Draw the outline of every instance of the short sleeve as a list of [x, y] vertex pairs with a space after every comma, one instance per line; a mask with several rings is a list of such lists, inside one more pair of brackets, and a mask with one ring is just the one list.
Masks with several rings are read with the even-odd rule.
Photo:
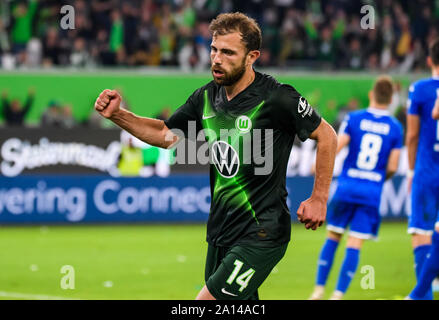
[[392, 149], [401, 149], [403, 146], [403, 128], [402, 126], [398, 121], [396, 127], [395, 131], [395, 135], [393, 147]]
[[[197, 135], [202, 128], [199, 118], [199, 109], [200, 101], [199, 103], [200, 95], [199, 90], [197, 90], [189, 97], [185, 103], [181, 106], [172, 114], [170, 118], [164, 121], [166, 126], [171, 130], [176, 129], [181, 130], [186, 138], [191, 138], [190, 136], [188, 137], [189, 129], [191, 126], [195, 125], [194, 131]], [[179, 132], [174, 130], [177, 134]], [[197, 137], [195, 135], [194, 139]]]
[[272, 116], [277, 126], [282, 130], [293, 136], [297, 134], [297, 135], [302, 142], [309, 138], [311, 134], [319, 125], [321, 121], [321, 117], [309, 104], [306, 99], [299, 94], [292, 86], [283, 84], [274, 91], [268, 100], [273, 104], [274, 110]]
[[407, 113], [413, 115], [419, 115], [421, 114], [421, 110], [422, 102], [418, 87], [414, 84], [412, 84], [409, 89], [409, 92], [407, 104]]
[[339, 128], [338, 135], [344, 134], [351, 135], [351, 118], [349, 114], [346, 114]]

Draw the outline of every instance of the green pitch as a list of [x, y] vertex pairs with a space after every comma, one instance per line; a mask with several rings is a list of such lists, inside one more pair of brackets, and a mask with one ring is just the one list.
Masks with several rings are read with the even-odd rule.
[[[0, 227], [0, 299], [55, 299], [59, 298], [80, 299], [193, 299], [204, 284], [204, 263], [207, 246], [205, 242], [205, 225], [107, 225], [99, 226]], [[366, 242], [362, 252], [358, 271], [347, 294], [345, 299], [390, 299], [401, 298], [408, 294], [415, 283], [412, 252], [405, 223], [384, 223], [381, 228], [379, 242]], [[303, 225], [293, 224], [292, 240], [285, 256], [259, 290], [261, 299], [307, 299], [313, 288], [318, 255], [325, 236], [324, 229], [316, 231], [305, 230]], [[344, 243], [339, 248], [328, 286], [327, 297], [334, 288], [344, 253]], [[363, 289], [361, 285], [363, 276], [370, 276], [371, 267], [366, 267], [368, 273], [361, 273], [362, 266], [374, 267], [374, 289]], [[72, 271], [60, 272], [64, 265], [73, 266], [74, 280], [70, 276], [70, 282], [64, 277], [73, 275]], [[74, 289], [61, 289], [61, 283], [74, 285]], [[366, 279], [363, 283], [373, 285]]]

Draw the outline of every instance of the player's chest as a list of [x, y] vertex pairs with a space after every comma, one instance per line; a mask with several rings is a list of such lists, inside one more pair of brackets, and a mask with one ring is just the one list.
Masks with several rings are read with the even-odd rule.
[[258, 134], [262, 131], [271, 130], [273, 127], [271, 118], [264, 100], [247, 111], [242, 111], [234, 110], [230, 111], [215, 109], [205, 106], [201, 116], [201, 123], [207, 139], [210, 142], [218, 140], [222, 136], [237, 137]]

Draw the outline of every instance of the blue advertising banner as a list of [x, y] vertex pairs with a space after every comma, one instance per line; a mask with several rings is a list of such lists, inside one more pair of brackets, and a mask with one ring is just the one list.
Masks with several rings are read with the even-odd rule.
[[[115, 178], [107, 176], [78, 176], [20, 176], [12, 178], [0, 177], [0, 224], [45, 223], [120, 222], [206, 222], [208, 217], [210, 204], [209, 179], [207, 175], [175, 175], [165, 178], [154, 177], [148, 178]], [[385, 185], [380, 209], [382, 217], [386, 219], [407, 217], [409, 206], [405, 179], [396, 177]], [[314, 181], [313, 177], [292, 177], [287, 179], [287, 188], [289, 193], [288, 204], [292, 213], [292, 220], [296, 221], [295, 213], [301, 202], [310, 196]], [[336, 189], [334, 184], [332, 190]]]

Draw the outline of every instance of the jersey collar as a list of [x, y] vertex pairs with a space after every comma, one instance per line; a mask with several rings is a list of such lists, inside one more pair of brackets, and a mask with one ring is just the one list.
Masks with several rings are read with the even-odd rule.
[[370, 113], [381, 116], [389, 116], [391, 115], [389, 110], [377, 109], [378, 108], [368, 107], [367, 110]]

